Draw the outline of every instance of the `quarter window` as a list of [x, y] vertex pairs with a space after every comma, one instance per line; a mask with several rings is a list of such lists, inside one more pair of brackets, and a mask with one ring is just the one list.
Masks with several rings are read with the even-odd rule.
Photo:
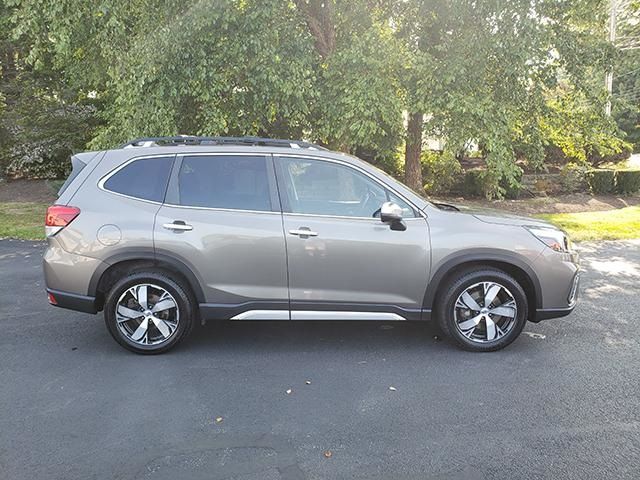
[[363, 174], [354, 169], [340, 164], [318, 160], [295, 158], [281, 158], [285, 180], [285, 187], [291, 213], [373, 218], [377, 215], [382, 204], [388, 201], [400, 201], [407, 217], [413, 217], [413, 211], [409, 206], [379, 184]]
[[179, 204], [187, 206], [264, 211], [272, 211], [270, 198], [266, 156], [255, 156], [211, 155], [209, 156], [198, 156], [184, 157], [181, 165], [178, 179], [179, 199]]
[[169, 157], [162, 157], [139, 159], [133, 161], [122, 168], [108, 178], [104, 184], [106, 190], [141, 199], [159, 202], [163, 201], [174, 156]]

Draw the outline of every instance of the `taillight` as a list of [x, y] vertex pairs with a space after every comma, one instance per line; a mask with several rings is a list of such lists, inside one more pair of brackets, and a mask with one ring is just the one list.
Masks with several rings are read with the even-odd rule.
[[74, 220], [80, 213], [80, 209], [72, 206], [57, 205], [53, 205], [48, 207], [45, 220], [45, 228], [47, 236], [51, 236], [56, 234]]

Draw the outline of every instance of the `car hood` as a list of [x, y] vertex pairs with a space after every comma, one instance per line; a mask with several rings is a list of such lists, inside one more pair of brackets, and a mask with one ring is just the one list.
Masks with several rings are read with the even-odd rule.
[[478, 207], [473, 207], [462, 205], [455, 205], [447, 203], [438, 202], [434, 202], [435, 206], [442, 210], [451, 211], [455, 211], [464, 214], [471, 215], [481, 221], [494, 224], [507, 225], [523, 226], [527, 225], [532, 226], [540, 226], [550, 228], [558, 228], [546, 221], [540, 219], [518, 215], [503, 211], [494, 209]]

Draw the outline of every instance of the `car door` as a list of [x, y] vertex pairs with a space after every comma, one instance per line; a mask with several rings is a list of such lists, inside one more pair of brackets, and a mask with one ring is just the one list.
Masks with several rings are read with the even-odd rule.
[[154, 230], [156, 256], [176, 258], [193, 272], [202, 288], [204, 297], [200, 309], [207, 318], [268, 319], [289, 319], [289, 312], [285, 245], [279, 201], [276, 189], [271, 155], [216, 153], [212, 154], [187, 154], [178, 156], [170, 179], [165, 202], [157, 213]]
[[[276, 155], [277, 179], [283, 210], [283, 221], [287, 250], [291, 319], [420, 319], [423, 299], [426, 288], [430, 263], [428, 226], [424, 217], [405, 200], [358, 167], [338, 161], [304, 156]], [[406, 231], [393, 230], [376, 217], [382, 204], [390, 200], [402, 206]]]

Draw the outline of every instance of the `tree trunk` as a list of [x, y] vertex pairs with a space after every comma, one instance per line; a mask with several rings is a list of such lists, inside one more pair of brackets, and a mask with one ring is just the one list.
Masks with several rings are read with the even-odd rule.
[[421, 163], [422, 139], [423, 117], [423, 113], [410, 113], [408, 119], [405, 158], [405, 181], [406, 185], [420, 193], [423, 191], [423, 185]]

